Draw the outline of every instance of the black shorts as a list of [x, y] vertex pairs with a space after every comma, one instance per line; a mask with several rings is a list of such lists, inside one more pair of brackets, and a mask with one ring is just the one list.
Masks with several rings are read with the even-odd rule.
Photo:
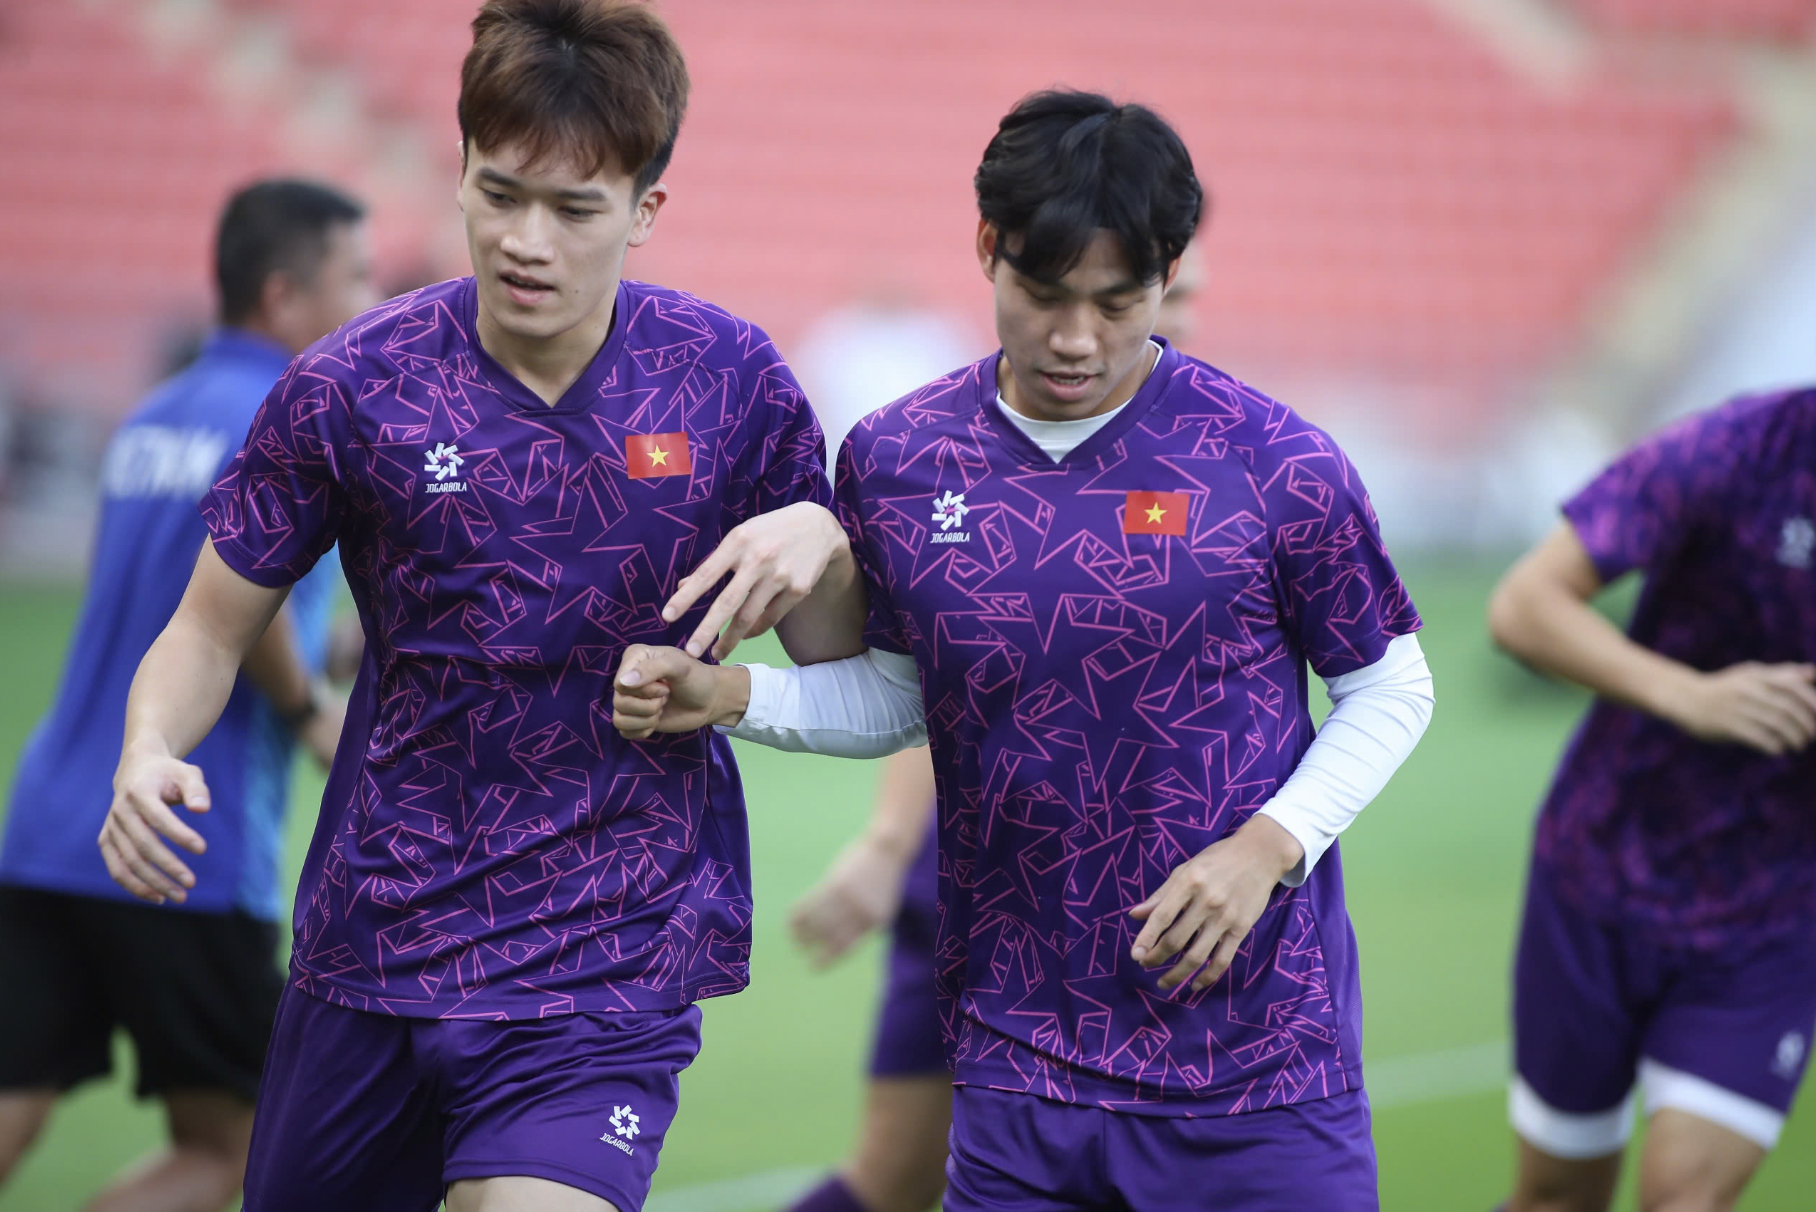
[[0, 1090], [67, 1088], [111, 1072], [113, 1029], [123, 1026], [134, 1043], [138, 1064], [137, 1092], [142, 1098], [189, 1090], [227, 1091], [254, 1102], [284, 976], [277, 959], [277, 925], [241, 912], [197, 912], [12, 886], [0, 886]]

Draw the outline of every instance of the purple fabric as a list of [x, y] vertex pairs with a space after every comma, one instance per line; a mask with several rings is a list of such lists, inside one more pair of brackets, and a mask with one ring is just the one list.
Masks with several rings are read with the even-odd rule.
[[[1306, 664], [1327, 677], [1365, 667], [1420, 623], [1382, 545], [1357, 474], [1329, 437], [1272, 400], [1169, 348], [1131, 403], [1063, 463], [1054, 464], [996, 410], [993, 355], [865, 418], [841, 453], [838, 501], [868, 583], [873, 646], [914, 655], [921, 671], [939, 796], [941, 914], [937, 965], [942, 1018], [959, 1081], [1155, 1115], [1218, 1115], [1325, 1097], [1360, 1085], [1360, 997], [1335, 848], [1303, 888], [1278, 891], [1225, 979], [1207, 991], [1165, 993], [1127, 954], [1141, 925], [1126, 915], [1181, 863], [1235, 829], [1283, 783], [1311, 741]], [[1189, 503], [1184, 535], [1125, 533], [1124, 507], [1132, 493], [1182, 493]]]
[[[1707, 950], [1745, 948], [1768, 938], [1812, 933], [1816, 920], [1816, 748], [1776, 759], [1740, 746], [1699, 743], [1656, 717], [1602, 700], [1590, 710], [1561, 766], [1537, 828], [1536, 850], [1580, 908], [1667, 939]], [[1604, 580], [1641, 568], [1648, 578], [1629, 631], [1638, 643], [1700, 669], [1715, 670], [1740, 662], [1816, 661], [1816, 391], [1744, 399], [1689, 419], [1627, 453], [1564, 507]]]
[[[359, 318], [300, 357], [264, 403], [241, 454], [202, 506], [219, 552], [242, 576], [273, 587], [295, 581], [336, 541], [370, 643], [298, 893], [294, 973], [309, 992], [368, 1010], [416, 1016], [529, 1018], [581, 1010], [659, 1010], [739, 989], [747, 982], [750, 905], [746, 819], [729, 742], [709, 731], [640, 743], [625, 742], [610, 725], [610, 678], [627, 643], [679, 643], [706, 609], [666, 625], [657, 611], [675, 586], [739, 521], [799, 500], [827, 501], [818, 426], [775, 347], [757, 329], [689, 295], [630, 281], [620, 285], [613, 333], [581, 379], [551, 408], [506, 374], [476, 342], [473, 281], [461, 278], [407, 295]], [[685, 474], [629, 475], [627, 438], [664, 434]]]
[[1585, 915], [1563, 898], [1559, 873], [1539, 865], [1530, 876], [1514, 971], [1515, 1066], [1522, 1079], [1550, 1106], [1570, 1114], [1595, 1114], [1617, 1107], [1631, 1089], [1642, 1056], [1784, 1112], [1789, 1110], [1807, 1062], [1808, 1045], [1816, 1031], [1816, 938], [1788, 939], [1734, 955], [1710, 955], [1683, 945], [1672, 947]]
[[786, 1212], [870, 1212], [838, 1175], [829, 1177], [820, 1185], [789, 1206]]
[[876, 1025], [869, 1071], [872, 1077], [946, 1076], [948, 1071], [934, 980], [934, 954], [930, 946], [912, 946], [896, 941], [888, 952], [884, 987]]
[[1369, 1103], [1361, 1090], [1240, 1115], [1189, 1120], [1113, 1114], [1101, 1108], [1059, 1103], [1034, 1096], [962, 1087], [956, 1091], [944, 1207], [949, 1212], [1059, 1212], [1120, 1208], [1133, 1212], [1281, 1212], [1374, 1212], [1379, 1206]]
[[590, 1192], [629, 1212], [642, 1207], [677, 1102], [679, 1074], [698, 1054], [701, 1012], [694, 1007], [662, 1012], [584, 1012], [529, 1021], [433, 1020], [376, 1014], [333, 1005], [291, 987], [280, 1006], [256, 1113], [245, 1195], [246, 1212], [406, 1212], [436, 1209], [447, 1184], [463, 1179], [514, 1175], [544, 1178]]

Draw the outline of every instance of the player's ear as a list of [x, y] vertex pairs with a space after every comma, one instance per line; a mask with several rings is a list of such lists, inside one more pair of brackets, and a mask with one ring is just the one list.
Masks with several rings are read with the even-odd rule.
[[463, 187], [467, 170], [468, 148], [466, 139], [462, 138], [459, 142], [459, 161], [460, 167], [456, 183], [456, 206], [464, 213]]
[[657, 214], [667, 200], [669, 192], [665, 182], [657, 181], [648, 188], [637, 201], [637, 213], [628, 242], [632, 248], [645, 244], [652, 234]]
[[999, 230], [987, 220], [979, 219], [976, 239], [976, 250], [980, 266], [986, 278], [994, 282], [998, 257]]

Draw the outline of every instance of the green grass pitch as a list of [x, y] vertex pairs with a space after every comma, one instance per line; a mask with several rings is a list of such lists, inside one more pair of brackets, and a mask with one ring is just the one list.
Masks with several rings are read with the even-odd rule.
[[[1428, 624], [1423, 641], [1437, 680], [1437, 716], [1416, 755], [1343, 841], [1349, 901], [1362, 948], [1368, 1061], [1384, 1074], [1398, 1059], [1492, 1044], [1507, 1035], [1507, 969], [1532, 813], [1582, 698], [1542, 684], [1492, 653], [1482, 630], [1482, 606], [1493, 572], [1485, 568], [1424, 565], [1408, 577]], [[829, 974], [813, 975], [788, 944], [783, 925], [787, 907], [863, 820], [874, 776], [869, 765], [741, 748], [752, 821], [756, 908], [753, 988], [707, 1004], [704, 1053], [683, 1079], [683, 1108], [664, 1153], [656, 1191], [835, 1162], [853, 1137], [880, 955], [874, 942]], [[1392, 1212], [1486, 1212], [1506, 1192], [1513, 1157], [1500, 1090], [1462, 1072], [1447, 1095], [1443, 1060], [1376, 1113], [1384, 1208]], [[38, 1212], [75, 1207], [110, 1174], [155, 1146], [161, 1129], [155, 1107], [129, 1102], [125, 1053], [115, 1079], [85, 1088], [59, 1110], [38, 1147], [0, 1195], [0, 1212]], [[7, 588], [0, 591], [0, 633], [7, 689], [0, 697], [0, 774], [9, 777], [28, 730], [49, 699], [73, 617], [76, 596], [66, 589]], [[1748, 1212], [1789, 1212], [1816, 1207], [1816, 1107], [1805, 1105], [1741, 1205]], [[318, 776], [299, 775], [290, 835], [292, 865], [301, 859], [321, 790]], [[1630, 1181], [1617, 1207], [1633, 1207]]]

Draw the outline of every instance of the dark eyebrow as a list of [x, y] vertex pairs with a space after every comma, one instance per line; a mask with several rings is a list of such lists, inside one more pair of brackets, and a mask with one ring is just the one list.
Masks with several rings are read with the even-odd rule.
[[[579, 201], [604, 204], [610, 200], [604, 191], [595, 187], [551, 191], [556, 198], [563, 201]], [[484, 183], [521, 191], [525, 189], [524, 184], [518, 180], [489, 167], [479, 169], [477, 176]]]

